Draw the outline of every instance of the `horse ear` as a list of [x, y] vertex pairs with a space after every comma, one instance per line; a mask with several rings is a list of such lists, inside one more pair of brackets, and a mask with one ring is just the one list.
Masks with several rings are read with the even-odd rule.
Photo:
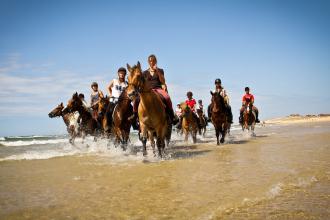
[[132, 70], [131, 66], [127, 63], [127, 68], [129, 72], [132, 72]]
[[210, 94], [213, 96], [214, 93], [211, 91], [210, 90]]
[[60, 106], [63, 107], [63, 102], [62, 103], [61, 101]]
[[141, 69], [141, 65], [139, 61], [137, 62], [137, 66], [140, 70]]

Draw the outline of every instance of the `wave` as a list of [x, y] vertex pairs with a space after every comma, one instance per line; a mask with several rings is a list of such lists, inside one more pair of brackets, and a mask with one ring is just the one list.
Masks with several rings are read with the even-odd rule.
[[14, 141], [0, 141], [0, 145], [7, 146], [5, 147], [17, 146], [21, 146], [38, 145], [54, 144], [63, 143], [68, 143], [68, 139], [57, 139], [39, 140], [33, 139], [30, 141], [24, 141], [20, 140]]
[[77, 151], [62, 152], [56, 151], [50, 151], [42, 152], [30, 151], [32, 152], [27, 152], [22, 154], [16, 155], [12, 155], [4, 158], [0, 158], [0, 161], [17, 160], [25, 160], [44, 159], [48, 159], [56, 157], [70, 156], [80, 153]]

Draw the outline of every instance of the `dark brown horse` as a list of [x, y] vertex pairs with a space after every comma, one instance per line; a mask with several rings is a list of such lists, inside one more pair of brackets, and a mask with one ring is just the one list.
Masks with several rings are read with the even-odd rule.
[[127, 68], [129, 72], [127, 94], [130, 99], [135, 100], [138, 95], [140, 96], [140, 101], [138, 109], [138, 113], [143, 146], [143, 154], [146, 155], [147, 153], [146, 148], [146, 144], [148, 136], [154, 151], [155, 142], [154, 144], [154, 137], [156, 137], [157, 146], [160, 158], [163, 155], [165, 146], [165, 139], [168, 138], [169, 132], [168, 133], [169, 124], [167, 115], [165, 110], [165, 106], [159, 95], [154, 92], [142, 74], [140, 63], [138, 63], [132, 67], [127, 63]]
[[49, 117], [51, 118], [58, 117], [62, 117], [65, 124], [67, 128], [67, 131], [69, 135], [69, 142], [74, 145], [74, 141], [77, 136], [80, 136], [80, 130], [78, 122], [79, 114], [78, 112], [67, 113], [63, 113], [63, 109], [64, 109], [63, 103], [61, 103], [48, 114]]
[[185, 135], [185, 141], [188, 141], [188, 134], [190, 133], [192, 137], [193, 141], [193, 143], [196, 143], [197, 139], [196, 137], [197, 135], [198, 127], [198, 123], [195, 118], [193, 114], [194, 114], [193, 112], [188, 105], [184, 102], [180, 104], [180, 106], [182, 110], [182, 128], [183, 132]]
[[[214, 93], [211, 91], [212, 98], [211, 103], [211, 120], [214, 126], [216, 133], [217, 141], [217, 145], [221, 144], [220, 143], [224, 143], [225, 136], [227, 133], [228, 123], [224, 99], [218, 92]], [[219, 143], [219, 136], [221, 132], [221, 138]]]
[[199, 129], [199, 134], [202, 135], [204, 136], [202, 137], [205, 137], [207, 122], [204, 115], [203, 111], [201, 109], [197, 109], [197, 113], [199, 120], [199, 124], [200, 122], [201, 129]]
[[253, 109], [251, 104], [244, 106], [243, 119], [243, 123], [241, 124], [243, 132], [244, 130], [245, 129], [250, 130], [251, 128], [252, 133], [254, 133], [254, 129], [256, 121], [256, 117], [255, 112], [251, 109]]
[[130, 130], [132, 122], [128, 119], [133, 113], [133, 108], [131, 104], [131, 101], [128, 96], [126, 90], [124, 90], [118, 99], [118, 101], [114, 108], [112, 116], [113, 122], [113, 133], [116, 135], [115, 144], [121, 144], [122, 147], [125, 151], [127, 146], [129, 138]]
[[94, 138], [97, 134], [98, 123], [97, 122], [92, 116], [92, 115], [84, 106], [81, 100], [78, 96], [78, 95], [77, 91], [68, 102], [67, 107], [62, 111], [67, 112], [73, 112], [78, 111], [80, 115], [81, 119], [80, 127], [82, 132], [82, 136], [83, 138], [87, 135], [89, 134], [94, 136]]
[[108, 96], [104, 97], [100, 97], [100, 100], [98, 104], [98, 121], [100, 125], [101, 123], [102, 130], [105, 137], [109, 138], [111, 134], [112, 124], [112, 115], [110, 112], [111, 106], [113, 109], [113, 103], [111, 103]]

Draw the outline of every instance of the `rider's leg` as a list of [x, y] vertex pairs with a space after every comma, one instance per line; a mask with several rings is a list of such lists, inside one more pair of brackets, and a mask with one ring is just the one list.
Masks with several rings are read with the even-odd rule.
[[258, 117], [259, 112], [257, 107], [254, 106], [252, 107], [256, 115], [256, 123], [260, 123], [260, 121]]
[[232, 125], [233, 121], [233, 117], [231, 109], [231, 106], [229, 105], [227, 105], [227, 110], [228, 120]]
[[167, 92], [162, 89], [154, 89], [157, 93], [161, 95], [165, 100], [166, 107], [166, 111], [169, 116], [171, 120], [174, 125], [178, 123], [178, 119], [175, 117], [173, 109], [172, 104], [170, 97]]

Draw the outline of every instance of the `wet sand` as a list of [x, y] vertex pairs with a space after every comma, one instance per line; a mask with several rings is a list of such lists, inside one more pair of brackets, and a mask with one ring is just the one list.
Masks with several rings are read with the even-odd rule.
[[267, 125], [256, 129], [256, 138], [240, 131], [234, 132], [224, 145], [216, 146], [213, 131], [197, 144], [178, 142], [167, 151], [172, 157], [163, 161], [149, 159], [141, 160], [124, 160], [115, 163], [107, 156], [94, 155], [70, 156], [41, 160], [0, 161], [0, 219], [330, 219], [330, 193], [330, 121], [314, 121], [313, 122], [278, 124]]

